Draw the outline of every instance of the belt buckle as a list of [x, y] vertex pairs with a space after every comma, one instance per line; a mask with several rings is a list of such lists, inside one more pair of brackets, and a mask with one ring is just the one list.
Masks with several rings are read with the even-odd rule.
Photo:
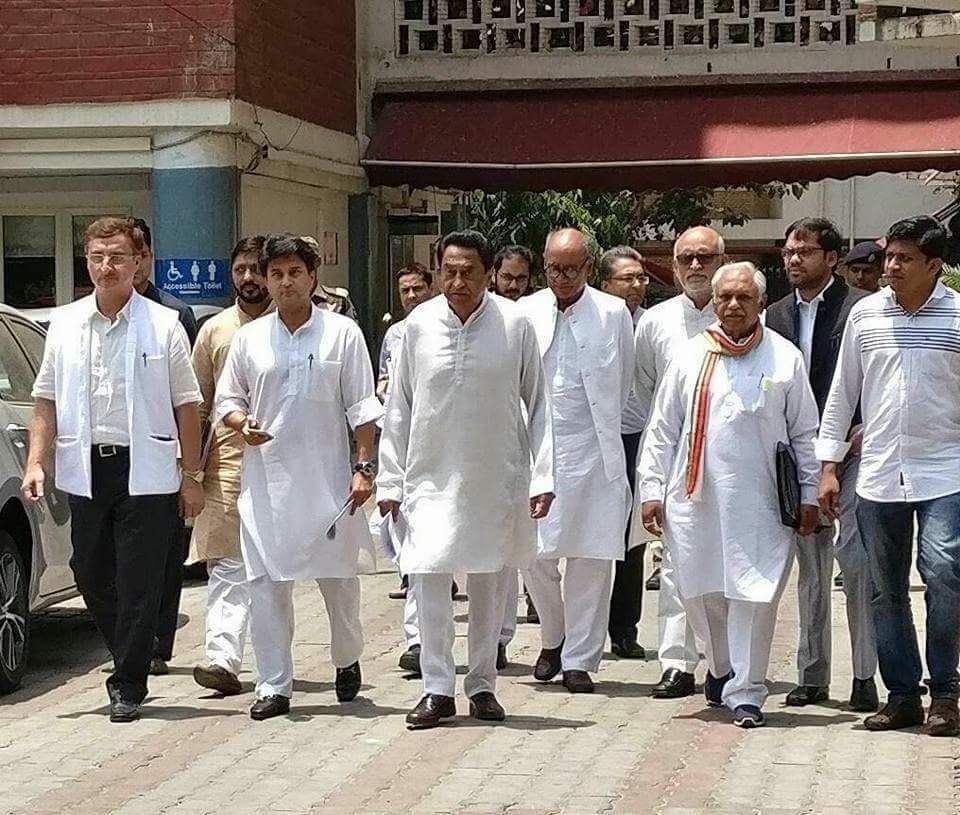
[[117, 446], [112, 444], [99, 444], [97, 446], [99, 454], [101, 458], [114, 457], [117, 453]]

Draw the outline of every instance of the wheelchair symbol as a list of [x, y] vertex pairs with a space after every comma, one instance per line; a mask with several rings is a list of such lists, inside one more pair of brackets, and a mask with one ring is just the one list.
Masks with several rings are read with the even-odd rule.
[[179, 269], [178, 269], [174, 263], [174, 261], [170, 261], [169, 268], [166, 273], [167, 277], [170, 282], [177, 282], [181, 280], [183, 276]]

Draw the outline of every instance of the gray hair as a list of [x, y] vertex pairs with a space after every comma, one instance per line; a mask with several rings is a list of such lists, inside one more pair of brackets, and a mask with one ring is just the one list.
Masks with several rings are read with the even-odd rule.
[[599, 272], [602, 280], [608, 280], [612, 274], [615, 263], [620, 260], [630, 260], [639, 263], [643, 263], [642, 255], [634, 248], [626, 245], [620, 245], [612, 248], [603, 253], [599, 261]]
[[680, 239], [688, 233], [698, 229], [703, 229], [708, 230], [716, 234], [717, 253], [721, 256], [725, 254], [725, 242], [723, 236], [716, 230], [709, 226], [703, 225], [688, 228], [675, 238], [673, 249], [673, 256], [675, 260], [677, 256], [676, 246]]
[[711, 288], [715, 295], [722, 278], [728, 274], [746, 272], [750, 274], [761, 298], [765, 296], [767, 288], [766, 278], [757, 268], [753, 263], [746, 261], [740, 261], [726, 264], [717, 269], [711, 280]]

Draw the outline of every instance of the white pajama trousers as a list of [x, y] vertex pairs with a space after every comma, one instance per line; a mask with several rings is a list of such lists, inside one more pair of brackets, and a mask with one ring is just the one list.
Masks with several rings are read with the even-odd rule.
[[700, 661], [698, 647], [694, 630], [687, 618], [687, 613], [677, 585], [677, 575], [668, 547], [663, 545], [662, 554], [660, 584], [658, 595], [658, 616], [659, 638], [658, 658], [662, 672], [673, 669], [688, 673], [694, 673]]
[[250, 598], [244, 563], [240, 559], [225, 558], [208, 563], [208, 587], [206, 621], [206, 654], [208, 662], [221, 667], [236, 675], [240, 672], [250, 613]]
[[606, 559], [567, 557], [562, 578], [558, 559], [538, 559], [530, 569], [524, 571], [524, 580], [539, 614], [542, 648], [555, 648], [563, 644], [561, 655], [561, 669], [594, 672], [599, 668], [607, 635], [614, 566], [614, 561]]
[[742, 705], [763, 706], [768, 694], [765, 682], [771, 651], [779, 603], [790, 569], [788, 564], [785, 575], [772, 601], [767, 603], [728, 599], [721, 593], [713, 593], [684, 600], [688, 619], [703, 644], [709, 670], [714, 677], [721, 678], [733, 671], [734, 675], [724, 686], [721, 702], [732, 711]]
[[[414, 592], [419, 613], [421, 654], [420, 663], [425, 693], [453, 697], [455, 693], [456, 667], [453, 652], [455, 637], [454, 607], [450, 589], [453, 575], [446, 573], [410, 574], [410, 586]], [[485, 691], [495, 692], [497, 673], [496, 664], [498, 640], [503, 619], [509, 575], [515, 580], [515, 569], [495, 573], [467, 575], [468, 613], [468, 671], [463, 680], [463, 690], [467, 698]]]
[[[294, 671], [292, 650], [295, 622], [293, 598], [294, 581], [274, 581], [266, 577], [259, 577], [249, 582], [251, 605], [250, 629], [257, 668], [256, 697], [261, 698], [273, 695], [291, 697]], [[323, 597], [329, 621], [331, 641], [330, 648], [331, 661], [336, 668], [345, 668], [358, 661], [362, 653], [364, 644], [360, 616], [360, 582], [358, 577], [343, 578], [318, 578], [316, 582]]]

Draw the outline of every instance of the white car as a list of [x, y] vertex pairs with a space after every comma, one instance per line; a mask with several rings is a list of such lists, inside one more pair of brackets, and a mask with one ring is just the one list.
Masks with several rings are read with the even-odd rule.
[[45, 498], [37, 504], [26, 504], [19, 495], [27, 451], [27, 431], [32, 410], [31, 389], [42, 357], [45, 337], [44, 328], [12, 308], [0, 305], [0, 452], [0, 695], [16, 689], [22, 680], [29, 654], [31, 613], [78, 595], [69, 562], [72, 552], [69, 508], [66, 495], [52, 487], [52, 478], [48, 480]]

